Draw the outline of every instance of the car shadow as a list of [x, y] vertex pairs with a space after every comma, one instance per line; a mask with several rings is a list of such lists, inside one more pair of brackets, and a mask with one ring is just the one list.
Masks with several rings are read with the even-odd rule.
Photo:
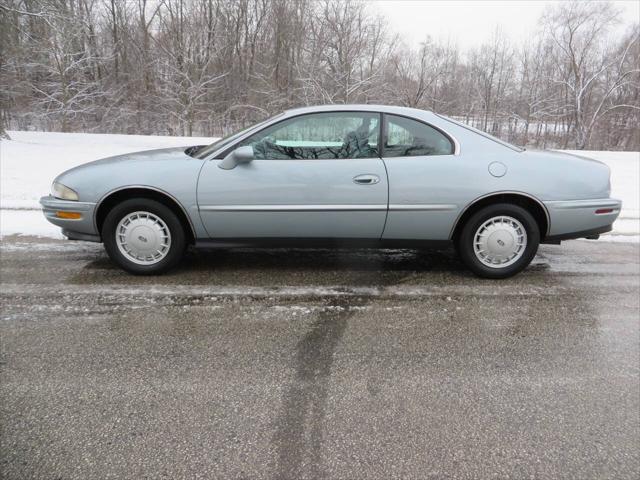
[[453, 267], [463, 268], [453, 249], [424, 250], [414, 249], [297, 249], [275, 248], [258, 248], [254, 249], [206, 250], [192, 250], [187, 253], [181, 267], [191, 270], [213, 266], [219, 269], [236, 268], [317, 269], [362, 269], [370, 271], [378, 268], [406, 270], [448, 270]]
[[[460, 260], [453, 248], [431, 249], [323, 249], [244, 248], [232, 249], [189, 250], [179, 265], [171, 271], [159, 276], [134, 276], [123, 271], [104, 254], [98, 254], [65, 280], [70, 283], [93, 283], [164, 284], [247, 285], [276, 287], [284, 285], [330, 285], [377, 286], [396, 282], [409, 283], [431, 283], [435, 282], [454, 283], [471, 279], [482, 281], [467, 270]], [[542, 255], [538, 255], [524, 273], [542, 272], [549, 269], [548, 260]], [[511, 280], [519, 279], [522, 274]]]
[[72, 283], [89, 283], [99, 276], [101, 283], [134, 283], [245, 285], [258, 285], [273, 286], [298, 284], [333, 285], [342, 285], [346, 284], [366, 286], [392, 283], [404, 279], [412, 280], [424, 273], [432, 273], [449, 277], [467, 277], [471, 276], [452, 249], [424, 250], [402, 249], [290, 249], [278, 248], [252, 249], [233, 249], [189, 250], [178, 267], [161, 276], [142, 277], [129, 275], [111, 262], [105, 254], [86, 263], [83, 268], [69, 279]]

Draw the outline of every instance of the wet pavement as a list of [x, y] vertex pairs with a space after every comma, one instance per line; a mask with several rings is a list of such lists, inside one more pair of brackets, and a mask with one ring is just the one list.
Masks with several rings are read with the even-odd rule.
[[543, 246], [532, 267], [509, 281], [479, 280], [465, 271], [451, 251], [412, 251], [253, 250], [190, 252], [181, 268], [163, 277], [131, 277], [110, 264], [100, 245], [6, 237], [1, 249], [0, 463], [2, 478], [84, 479], [129, 478], [381, 478], [637, 478], [640, 474], [640, 375], [639, 338], [640, 246], [575, 240], [559, 246]]

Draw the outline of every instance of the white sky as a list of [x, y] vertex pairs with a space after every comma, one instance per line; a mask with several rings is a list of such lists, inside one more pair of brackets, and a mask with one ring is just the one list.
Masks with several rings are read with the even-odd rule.
[[[377, 11], [388, 19], [391, 27], [397, 33], [411, 46], [417, 46], [429, 35], [435, 39], [449, 39], [464, 49], [472, 47], [489, 39], [498, 26], [512, 40], [519, 42], [536, 31], [538, 20], [547, 5], [555, 3], [559, 0], [426, 0], [373, 0], [371, 7], [372, 11]], [[616, 0], [615, 5], [622, 11], [623, 21], [622, 29], [631, 24], [640, 22], [640, 0]]]

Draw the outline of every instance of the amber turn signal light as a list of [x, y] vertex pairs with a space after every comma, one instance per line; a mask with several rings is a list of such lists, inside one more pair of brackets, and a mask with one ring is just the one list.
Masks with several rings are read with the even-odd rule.
[[81, 213], [77, 212], [60, 211], [56, 211], [56, 217], [64, 219], [81, 219], [82, 217]]

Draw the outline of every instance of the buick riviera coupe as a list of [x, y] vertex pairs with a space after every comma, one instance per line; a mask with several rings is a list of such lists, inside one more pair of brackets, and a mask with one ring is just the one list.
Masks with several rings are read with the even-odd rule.
[[417, 109], [372, 105], [336, 105], [293, 109], [206, 146], [155, 150], [123, 155], [91, 162], [64, 172], [54, 180], [51, 195], [40, 199], [47, 220], [60, 227], [69, 239], [102, 242], [112, 261], [133, 274], [157, 274], [177, 265], [189, 243], [196, 247], [233, 246], [424, 247], [447, 243], [454, 245], [465, 265], [478, 276], [503, 279], [523, 270], [532, 260], [540, 244], [582, 237], [593, 239], [610, 230], [621, 209], [621, 202], [610, 198], [610, 170], [598, 161], [555, 152], [528, 152], [447, 117]]

